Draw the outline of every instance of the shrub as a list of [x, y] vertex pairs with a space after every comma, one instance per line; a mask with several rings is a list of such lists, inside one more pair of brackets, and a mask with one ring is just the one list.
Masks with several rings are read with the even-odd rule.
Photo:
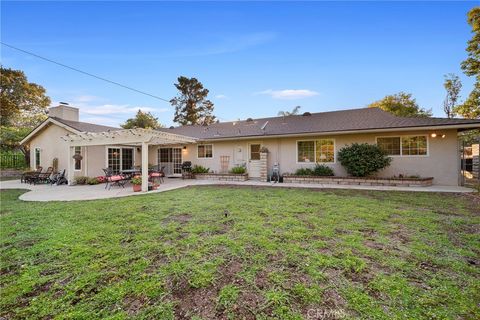
[[230, 172], [234, 174], [242, 174], [246, 173], [246, 168], [242, 166], [235, 166], [237, 167], [233, 167]]
[[363, 177], [368, 176], [376, 172], [389, 166], [392, 160], [381, 148], [373, 144], [364, 143], [362, 144], [355, 143], [351, 145], [343, 147], [338, 153], [338, 160], [352, 176]]
[[83, 185], [87, 184], [87, 183], [89, 179], [89, 178], [85, 176], [78, 176], [74, 178], [75, 182], [79, 185]]
[[333, 170], [329, 167], [325, 165], [317, 164], [313, 169], [309, 168], [300, 168], [296, 170], [295, 175], [304, 176], [333, 176], [334, 174]]
[[96, 185], [100, 183], [101, 182], [97, 179], [99, 178], [93, 177], [92, 178], [88, 178], [87, 183], [87, 184], [92, 185]]
[[325, 165], [319, 164], [317, 164], [313, 170], [313, 175], [318, 176], [334, 176], [334, 174], [333, 170], [329, 167]]
[[295, 171], [295, 175], [313, 175], [313, 170], [309, 168], [300, 168]]
[[210, 169], [202, 166], [200, 165], [194, 165], [192, 169], [192, 173], [197, 174], [205, 173], [209, 173]]

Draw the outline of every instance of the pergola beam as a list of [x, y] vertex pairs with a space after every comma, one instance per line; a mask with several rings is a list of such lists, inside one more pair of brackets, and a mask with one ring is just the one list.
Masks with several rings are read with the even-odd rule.
[[60, 137], [68, 143], [69, 153], [68, 180], [71, 185], [73, 181], [73, 151], [74, 147], [120, 145], [130, 145], [141, 146], [141, 151], [142, 159], [141, 163], [142, 175], [142, 191], [148, 191], [148, 161], [149, 145], [178, 145], [195, 143], [197, 139], [190, 137], [161, 131], [136, 128], [138, 129], [128, 129], [95, 133], [85, 132], [70, 134]]
[[186, 144], [193, 143], [197, 140], [194, 138], [155, 130], [143, 129], [123, 129], [125, 130], [109, 131], [94, 133], [90, 133], [84, 132], [76, 134], [70, 134], [60, 137], [71, 146], [87, 146], [119, 144], [136, 144], [140, 146], [145, 142], [151, 144], [156, 144], [160, 145], [169, 144]]

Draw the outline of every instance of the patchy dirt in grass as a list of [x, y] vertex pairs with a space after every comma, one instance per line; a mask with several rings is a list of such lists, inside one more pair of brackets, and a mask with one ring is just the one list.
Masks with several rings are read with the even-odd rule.
[[149, 299], [147, 297], [143, 296], [135, 296], [129, 295], [124, 298], [123, 303], [125, 312], [131, 317], [136, 315], [149, 303]]
[[[244, 281], [236, 275], [242, 270], [242, 261], [234, 259], [219, 267], [218, 272], [218, 276], [214, 283], [205, 288], [192, 288], [184, 278], [175, 283], [170, 282], [167, 286], [170, 287], [172, 300], [176, 303], [174, 311], [176, 319], [189, 319], [193, 316], [198, 316], [204, 319], [228, 319], [227, 314], [223, 314], [223, 311], [217, 308], [217, 299], [219, 291], [227, 284], [233, 284], [240, 287]], [[236, 304], [235, 315], [241, 315], [247, 312], [240, 304]]]
[[171, 222], [178, 222], [183, 225], [184, 224], [188, 223], [191, 220], [192, 216], [192, 215], [187, 213], [183, 213], [183, 214], [172, 215], [165, 218], [162, 221], [163, 224], [167, 224]]

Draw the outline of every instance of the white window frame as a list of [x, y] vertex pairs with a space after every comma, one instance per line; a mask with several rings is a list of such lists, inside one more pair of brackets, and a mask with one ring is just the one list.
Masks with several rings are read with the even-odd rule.
[[[35, 147], [34, 150], [34, 159], [35, 169], [37, 169], [40, 165], [41, 167], [41, 148], [37, 147]], [[39, 156], [37, 159], [37, 149], [38, 151]], [[37, 164], [37, 160], [39, 160], [38, 162], [38, 166]]]
[[109, 145], [111, 146], [105, 146], [105, 168], [108, 168], [108, 149], [111, 148], [120, 149], [120, 168], [122, 168], [123, 164], [123, 153], [122, 149], [133, 149], [132, 156], [132, 165], [135, 166], [136, 160], [136, 152], [135, 147], [127, 146], [113, 146]]
[[[197, 144], [196, 148], [197, 154], [197, 159], [214, 159], [214, 145], [212, 144]], [[210, 145], [212, 149], [212, 157], [205, 157], [207, 156], [201, 157], [199, 155], [199, 146], [208, 146], [206, 145]]]
[[[382, 136], [378, 136], [374, 139], [377, 146], [378, 144], [378, 138], [399, 138], [400, 140], [400, 155], [388, 155], [388, 156], [393, 158], [397, 158], [420, 157], [418, 158], [425, 157], [429, 157], [430, 154], [429, 149], [430, 145], [429, 140], [429, 135], [427, 134], [409, 134], [407, 135], [402, 135]], [[409, 137], [419, 137], [421, 136], [426, 137], [426, 143], [427, 143], [426, 147], [426, 151], [427, 151], [425, 155], [403, 155], [403, 153], [402, 138]]]
[[[317, 164], [326, 164], [324, 165], [331, 164], [336, 164], [337, 158], [337, 150], [336, 139], [334, 138], [317, 138], [315, 139], [308, 139], [296, 140], [295, 144], [296, 146], [296, 155], [295, 153], [296, 160], [296, 164], [302, 165]], [[316, 150], [317, 143], [315, 142], [319, 140], [331, 140], [333, 141], [334, 153], [334, 158], [333, 162], [318, 162], [316, 158], [317, 153]], [[312, 162], [302, 162], [298, 161], [298, 143], [301, 142], [314, 142], [314, 161]]]
[[[80, 169], [76, 169], [75, 167], [75, 163], [76, 161], [74, 158], [73, 162], [74, 161], [73, 167], [75, 172], [83, 171], [82, 170], [82, 163], [83, 159], [79, 161], [80, 165]], [[76, 146], [75, 148], [74, 146], [74, 156], [76, 153], [75, 149], [78, 148], [80, 148], [80, 153], [78, 154], [82, 155], [83, 151], [82, 153], [83, 150], [82, 149], [84, 148], [80, 147]]]

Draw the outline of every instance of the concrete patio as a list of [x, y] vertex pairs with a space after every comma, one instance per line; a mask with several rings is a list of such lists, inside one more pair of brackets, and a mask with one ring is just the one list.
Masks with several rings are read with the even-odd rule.
[[28, 189], [32, 191], [20, 195], [20, 199], [26, 201], [62, 201], [91, 200], [140, 195], [162, 192], [190, 186], [203, 185], [236, 185], [240, 186], [273, 187], [325, 189], [346, 189], [392, 191], [431, 192], [465, 193], [474, 192], [470, 188], [454, 186], [441, 186], [437, 185], [426, 187], [402, 187], [380, 186], [337, 185], [331, 184], [302, 184], [288, 183], [272, 184], [268, 182], [263, 182], [251, 180], [240, 182], [229, 181], [229, 182], [205, 180], [184, 180], [176, 178], [165, 179], [165, 183], [161, 184], [157, 190], [146, 192], [133, 192], [131, 185], [126, 184], [125, 188], [114, 186], [110, 190], [106, 189], [104, 184], [94, 185], [59, 186], [43, 185], [31, 185], [22, 183], [18, 180], [4, 181], [0, 182], [0, 189]]

